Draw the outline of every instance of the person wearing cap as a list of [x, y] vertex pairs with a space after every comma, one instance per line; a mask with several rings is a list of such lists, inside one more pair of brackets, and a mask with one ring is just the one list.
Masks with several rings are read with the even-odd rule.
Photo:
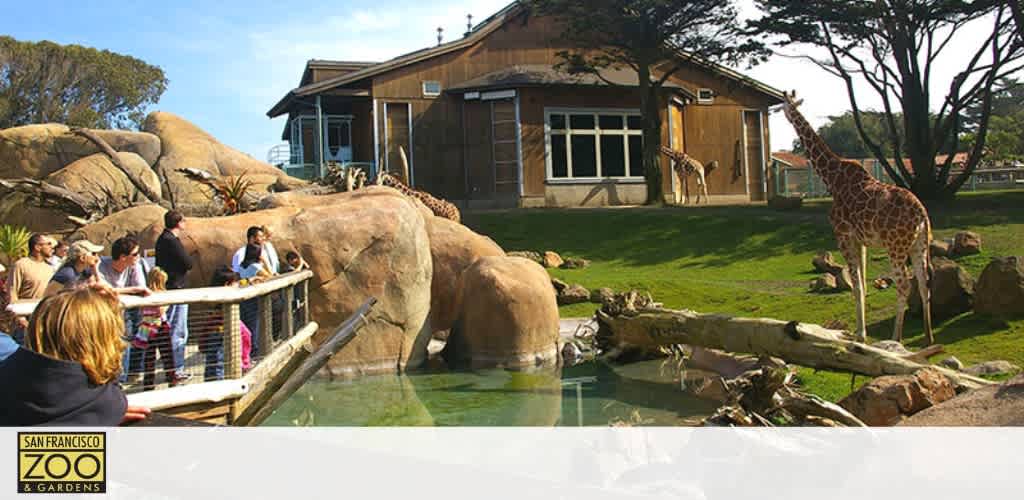
[[67, 258], [63, 266], [54, 273], [46, 290], [45, 296], [53, 295], [66, 288], [71, 288], [86, 284], [91, 284], [101, 280], [98, 270], [99, 260], [99, 252], [103, 250], [103, 247], [87, 240], [79, 240], [70, 245]]
[[[41, 234], [33, 234], [28, 240], [28, 249], [29, 255], [18, 260], [12, 266], [8, 286], [10, 303], [22, 300], [36, 300], [44, 297], [49, 283], [54, 273], [54, 269], [47, 263], [47, 259], [53, 256], [52, 240]], [[11, 334], [15, 341], [20, 343], [25, 329], [28, 325], [27, 318], [17, 318], [14, 322]]]

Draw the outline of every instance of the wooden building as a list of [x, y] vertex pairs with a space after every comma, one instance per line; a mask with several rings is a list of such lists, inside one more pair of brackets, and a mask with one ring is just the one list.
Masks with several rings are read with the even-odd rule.
[[[291, 162], [315, 174], [325, 161], [362, 162], [392, 170], [399, 168], [399, 145], [408, 152], [413, 187], [470, 207], [517, 206], [587, 206], [643, 203], [646, 193], [641, 168], [642, 148], [640, 104], [636, 72], [608, 69], [599, 78], [574, 76], [554, 70], [558, 51], [570, 48], [558, 44], [561, 29], [553, 19], [526, 14], [515, 1], [457, 40], [378, 63], [310, 61], [300, 83], [267, 112], [269, 117], [288, 116], [283, 139], [290, 143]], [[719, 65], [691, 63], [668, 79], [663, 89], [662, 142], [705, 162], [718, 159], [720, 167], [708, 179], [712, 202], [736, 203], [763, 200], [768, 189], [768, 107], [782, 102], [782, 92]], [[661, 158], [666, 202], [678, 199], [681, 184], [670, 172], [669, 160]]]

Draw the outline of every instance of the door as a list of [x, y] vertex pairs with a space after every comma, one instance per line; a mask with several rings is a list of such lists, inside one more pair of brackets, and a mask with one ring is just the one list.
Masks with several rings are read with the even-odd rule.
[[[385, 167], [389, 172], [402, 178], [409, 186], [413, 186], [414, 181], [413, 164], [413, 159], [411, 155], [411, 112], [409, 103], [392, 103], [384, 103], [385, 123]], [[404, 150], [408, 164], [408, 172], [405, 172], [401, 154], [400, 147]]]
[[[679, 151], [685, 151], [684, 137], [683, 132], [683, 108], [679, 103], [672, 101], [669, 106], [669, 147], [674, 150]], [[671, 166], [670, 160], [668, 174], [675, 203], [680, 203], [682, 200], [682, 185], [681, 181]]]
[[352, 149], [351, 118], [345, 117], [327, 117], [326, 133], [326, 138], [325, 142], [327, 146], [326, 156], [326, 160], [343, 163], [353, 161]]
[[494, 198], [494, 180], [492, 136], [491, 109], [489, 101], [464, 101], [463, 107], [465, 152], [465, 170], [467, 198], [473, 200], [489, 200]]
[[515, 103], [514, 99], [490, 100], [491, 107], [492, 149], [494, 186], [493, 190], [496, 198], [515, 198], [518, 194], [518, 154], [517, 125]]
[[745, 150], [744, 156], [747, 174], [748, 190], [751, 201], [762, 201], [766, 199], [765, 193], [766, 189], [765, 164], [762, 119], [760, 111], [744, 110], [743, 115], [743, 127]]

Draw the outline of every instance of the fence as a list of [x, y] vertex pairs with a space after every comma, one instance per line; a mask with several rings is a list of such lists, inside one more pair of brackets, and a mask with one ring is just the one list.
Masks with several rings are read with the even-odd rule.
[[[279, 346], [309, 326], [308, 281], [312, 276], [311, 271], [300, 271], [274, 277], [260, 283], [241, 287], [216, 287], [185, 289], [154, 293], [148, 297], [120, 296], [125, 310], [127, 337], [135, 336], [139, 322], [153, 317], [157, 308], [166, 308], [169, 316], [175, 315], [182, 305], [187, 305], [188, 340], [183, 347], [184, 369], [179, 372], [174, 366], [170, 332], [165, 329], [156, 335], [144, 346], [136, 342], [136, 347], [127, 348], [125, 369], [127, 376], [123, 384], [126, 392], [131, 393], [177, 385], [233, 379], [239, 379]], [[25, 301], [8, 306], [11, 312], [19, 316], [29, 316], [39, 301]], [[243, 336], [243, 324], [251, 333], [250, 351], [246, 352]], [[247, 367], [243, 362], [246, 357], [251, 359]]]
[[[812, 168], [787, 167], [775, 160], [771, 166], [775, 184], [775, 193], [784, 196], [792, 196], [810, 198], [830, 196], [824, 183]], [[1016, 167], [1014, 168], [989, 168], [976, 170], [963, 186], [960, 191], [978, 191], [992, 189], [1024, 188], [1024, 168]], [[875, 178], [888, 183], [893, 183], [888, 174], [878, 162], [867, 162], [866, 168]]]

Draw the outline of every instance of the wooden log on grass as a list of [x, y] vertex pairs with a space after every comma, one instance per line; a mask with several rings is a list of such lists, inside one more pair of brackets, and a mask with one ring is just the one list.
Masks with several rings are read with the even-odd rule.
[[730, 352], [779, 357], [787, 362], [814, 368], [844, 371], [871, 376], [910, 374], [929, 366], [944, 374], [960, 389], [971, 389], [993, 384], [992, 382], [938, 366], [926, 365], [898, 355], [851, 340], [840, 331], [826, 329], [818, 325], [759, 318], [741, 318], [718, 314], [702, 314], [687, 310], [675, 310], [648, 308], [633, 314], [610, 315], [598, 310], [597, 317], [600, 328], [596, 339], [602, 346], [647, 347], [683, 344], [726, 350]]

